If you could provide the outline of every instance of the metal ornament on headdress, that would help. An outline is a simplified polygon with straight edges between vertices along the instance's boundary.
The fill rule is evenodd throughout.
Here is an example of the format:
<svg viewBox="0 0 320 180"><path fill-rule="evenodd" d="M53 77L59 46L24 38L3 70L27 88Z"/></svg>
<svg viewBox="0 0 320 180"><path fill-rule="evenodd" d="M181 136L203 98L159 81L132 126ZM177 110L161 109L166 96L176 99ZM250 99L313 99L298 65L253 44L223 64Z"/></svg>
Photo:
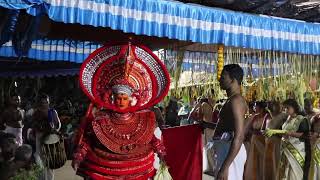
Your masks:
<svg viewBox="0 0 320 180"><path fill-rule="evenodd" d="M131 88L129 86L125 85L115 85L113 86L112 87L112 92L115 94L128 94L126 95L131 96L133 92Z"/></svg>
<svg viewBox="0 0 320 180"><path fill-rule="evenodd" d="M131 49L131 42L129 42L127 50L124 57L120 59L122 60L120 61L124 61L124 66L125 64L124 70L123 77L119 77L120 81L117 82L118 84L112 86L112 92L115 94L122 94L120 93L126 94L129 96L131 96L132 95L134 90L132 89L134 88L130 87L128 80L129 76L129 72L131 71L135 60L134 57L133 53Z"/></svg>

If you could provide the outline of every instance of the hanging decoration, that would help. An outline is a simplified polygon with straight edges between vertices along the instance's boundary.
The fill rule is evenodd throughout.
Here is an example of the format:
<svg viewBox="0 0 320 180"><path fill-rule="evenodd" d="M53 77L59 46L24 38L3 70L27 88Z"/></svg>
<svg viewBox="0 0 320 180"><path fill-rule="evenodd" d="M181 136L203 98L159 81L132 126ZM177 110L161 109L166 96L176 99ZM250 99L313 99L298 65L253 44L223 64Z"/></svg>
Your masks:
<svg viewBox="0 0 320 180"><path fill-rule="evenodd" d="M6 9L8 10L4 10L4 14L1 21L0 26L0 47L5 43L9 41L12 37L13 33L15 30L18 19L18 15L19 17L20 10L16 10Z"/></svg>
<svg viewBox="0 0 320 180"><path fill-rule="evenodd" d="M184 102L201 96L212 97L217 100L225 98L225 93L220 89L219 80L224 65L235 63L240 65L244 71L244 76L242 92L248 102L259 100L276 101L282 102L289 98L295 98L302 107L304 102L304 98L308 98L307 93L313 93L312 98L316 107L318 107L317 98L319 98L320 86L318 82L320 75L318 69L320 69L320 56L305 55L274 51L262 51L246 49L241 49L219 45L203 48L200 46L193 46L198 52L193 52L185 51L182 61L180 55L176 54L172 56L166 56L167 60L174 61L167 64L176 64L171 69L175 71L174 76L179 78L179 82L171 87L178 87L171 90L171 94L181 98ZM209 53L208 49L217 49L217 51ZM178 69L181 74L179 76L176 74ZM176 66L181 64L181 69Z"/></svg>
<svg viewBox="0 0 320 180"><path fill-rule="evenodd" d="M27 56L33 40L36 39L39 27L41 20L41 15L36 16L32 16L25 14L20 14L19 16L19 20L17 26L13 35L13 39L12 40L15 52L16 53L18 57L22 57Z"/></svg>
<svg viewBox="0 0 320 180"><path fill-rule="evenodd" d="M219 45L218 48L218 55L217 70L217 80L220 80L222 71L223 70L224 62L224 47L223 45Z"/></svg>

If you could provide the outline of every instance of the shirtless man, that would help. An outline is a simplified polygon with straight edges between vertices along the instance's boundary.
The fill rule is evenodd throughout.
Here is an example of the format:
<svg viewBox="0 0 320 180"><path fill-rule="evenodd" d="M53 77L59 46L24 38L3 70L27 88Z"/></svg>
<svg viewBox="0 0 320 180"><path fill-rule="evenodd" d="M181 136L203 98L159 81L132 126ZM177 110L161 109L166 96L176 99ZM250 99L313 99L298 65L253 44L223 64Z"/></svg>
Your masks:
<svg viewBox="0 0 320 180"><path fill-rule="evenodd" d="M249 110L245 100L240 93L240 89L241 83L243 79L243 71L241 67L237 64L230 64L225 66L222 72L220 83L221 88L227 92L228 99L222 108L219 115L220 120L219 121L216 129L215 136L221 136L220 140L221 139L225 141L227 136L232 136L226 140L229 140L230 144L228 151L217 175L217 180L225 180L242 179L243 175L244 167L246 159L246 152L245 148L243 144L245 133L244 129L245 117L245 113ZM203 125L208 128L213 128L216 126L213 124L204 122ZM217 150L217 157L219 160L218 156L222 156L218 152L222 152Z"/></svg>
<svg viewBox="0 0 320 180"><path fill-rule="evenodd" d="M8 106L3 112L1 116L1 123L5 128L4 132L7 133L9 133L15 135L17 143L19 146L23 144L22 131L23 126L23 122L25 114L24 110L20 108L21 100L20 96L17 94L11 94L11 95L8 102Z"/></svg>

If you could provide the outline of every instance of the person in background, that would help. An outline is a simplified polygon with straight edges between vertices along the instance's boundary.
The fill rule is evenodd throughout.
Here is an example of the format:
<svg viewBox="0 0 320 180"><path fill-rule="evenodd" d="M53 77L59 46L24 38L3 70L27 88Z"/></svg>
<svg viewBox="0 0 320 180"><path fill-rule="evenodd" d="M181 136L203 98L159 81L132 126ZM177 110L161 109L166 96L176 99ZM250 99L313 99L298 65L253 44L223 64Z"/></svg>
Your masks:
<svg viewBox="0 0 320 180"><path fill-rule="evenodd" d="M11 171L13 171L12 164L13 166L16 151L18 147L18 145L17 143L14 135L6 133L1 133L0 138L1 159L0 166L0 176L1 180L7 180L11 175L12 177ZM9 166L12 169L8 169Z"/></svg>
<svg viewBox="0 0 320 180"><path fill-rule="evenodd" d="M163 106L159 106L158 108L160 111L163 118L165 117L165 108L164 110ZM165 122L164 127L166 123L164 118L164 124Z"/></svg>
<svg viewBox="0 0 320 180"><path fill-rule="evenodd" d="M310 100L312 99L305 99L304 102L304 111L306 115L306 117L309 121L311 125L312 124L313 118L317 116L320 113L318 112L315 110L314 110L312 101Z"/></svg>
<svg viewBox="0 0 320 180"><path fill-rule="evenodd" d="M281 141L281 137L279 136L273 136L265 139L266 146L264 154L264 170L265 170L263 179L267 180L272 179L276 179L277 172L279 165L280 153ZM281 127L286 120L288 115L280 110L282 110L281 102L277 101L273 101L270 106L271 116L272 117L269 123L267 123L267 129L281 129Z"/></svg>
<svg viewBox="0 0 320 180"><path fill-rule="evenodd" d="M198 102L195 106L191 111L188 118L188 122L190 119L194 119L195 123L204 121L205 122L212 123L213 115L213 105L210 103L208 98L202 97L198 97ZM205 156L202 158L204 158L203 163L204 161L204 173L209 175L213 175L213 161L210 149L207 145L208 143L212 138L214 134L214 130L212 129L204 129L204 140L203 142L205 147L204 150Z"/></svg>
<svg viewBox="0 0 320 180"><path fill-rule="evenodd" d="M9 133L15 135L16 139L17 142L19 146L23 144L23 139L22 132L24 121L25 114L24 110L20 108L21 100L20 96L18 94L12 93L14 94L11 94L8 102L8 106L3 112L1 116L0 122L5 128L4 132Z"/></svg>
<svg viewBox="0 0 320 180"><path fill-rule="evenodd" d="M162 115L162 113L160 109L161 108L156 107L158 106L154 106L149 109L154 112L156 118L157 126L158 127L161 129L163 129L165 126L165 121Z"/></svg>
<svg viewBox="0 0 320 180"><path fill-rule="evenodd" d="M310 124L310 131L308 135L308 139L310 143L310 148L311 153L308 155L306 155L306 160L308 156L308 160L310 157L309 179L312 180L316 180L320 179L320 112L318 112L314 110L312 101L309 99L305 99L304 104L304 108L306 115L307 118Z"/></svg>
<svg viewBox="0 0 320 180"><path fill-rule="evenodd" d="M180 118L180 126L187 125L191 124L191 123L188 118L189 114L189 106L188 104L184 104L179 110L178 115L179 120Z"/></svg>
<svg viewBox="0 0 320 180"><path fill-rule="evenodd" d="M33 137L33 139L31 138L30 137L32 130L32 117L36 107L34 103L33 104L31 100L27 101L25 109L26 111L25 115L23 131L23 135L24 143L29 144L35 149L35 142Z"/></svg>
<svg viewBox="0 0 320 180"><path fill-rule="evenodd" d="M272 136L277 135L282 135L282 142L280 160L280 164L277 175L277 179L281 179L296 180L307 179L308 172L306 172L306 168L308 168L307 163L305 158L306 156L305 140L303 138L309 131L309 124L307 119L301 115L301 110L299 105L295 99L288 99L283 103L288 117L282 126L282 131L270 129L266 130L268 135L270 138L270 132Z"/></svg>
<svg viewBox="0 0 320 180"><path fill-rule="evenodd" d="M178 105L177 100L173 99L170 99L169 103L165 110L166 115L165 117L166 125L169 125L170 127L179 126L180 123L178 121Z"/></svg>
<svg viewBox="0 0 320 180"><path fill-rule="evenodd" d="M22 146L18 147L15 153L14 159L6 164L6 166L2 167L0 170L0 176L2 180L16 179L15 175L16 176L17 176L19 171L23 169L30 170L32 163L32 148L30 145L24 144ZM27 179L29 178L25 177L23 177Z"/></svg>
<svg viewBox="0 0 320 180"><path fill-rule="evenodd" d="M58 114L55 109L51 108L50 107L50 103L49 96L45 94L42 94L39 99L39 104L33 115L33 121L32 119L33 125L33 130L35 131L36 141L36 150L35 155L34 153L36 163L42 168L44 168L43 174L41 176L41 180L53 180L54 178L54 171L45 166L42 155L41 154L42 138L53 131L59 131L61 127L61 123Z"/></svg>
<svg viewBox="0 0 320 180"><path fill-rule="evenodd" d="M0 169L3 165L4 167L6 163L11 161L14 159L14 155L16 150L18 146L14 135L6 133L1 133L0 138L0 144L1 154Z"/></svg>
<svg viewBox="0 0 320 180"><path fill-rule="evenodd" d="M247 180L255 180L259 179L264 176L264 168L263 166L264 162L265 142L265 138L262 133L266 128L267 123L271 120L271 116L267 109L267 103L264 101L259 101L255 103L254 108L255 114L252 119L251 124L250 122L251 126L249 129L249 133L251 134L250 146L249 155L247 161L246 167L245 178Z"/></svg>
<svg viewBox="0 0 320 180"><path fill-rule="evenodd" d="M21 168L24 168L29 169L33 163L32 160L33 159L32 157L33 151L31 146L27 144L23 144L22 146L18 147L15 153L15 160L14 158L15 164L15 169L17 170Z"/></svg>

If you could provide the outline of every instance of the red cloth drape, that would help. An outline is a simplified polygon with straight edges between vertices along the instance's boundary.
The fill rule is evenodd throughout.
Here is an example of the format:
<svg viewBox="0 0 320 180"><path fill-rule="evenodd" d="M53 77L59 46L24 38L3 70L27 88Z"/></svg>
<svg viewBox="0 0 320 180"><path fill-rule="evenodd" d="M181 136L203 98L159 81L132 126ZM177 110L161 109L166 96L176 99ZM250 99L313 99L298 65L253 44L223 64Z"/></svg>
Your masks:
<svg viewBox="0 0 320 180"><path fill-rule="evenodd" d="M166 150L167 155L165 156L165 160L169 168L170 173L174 180L202 180L202 129L197 125L189 125L185 126L171 128L163 129L163 137L164 143Z"/></svg>

